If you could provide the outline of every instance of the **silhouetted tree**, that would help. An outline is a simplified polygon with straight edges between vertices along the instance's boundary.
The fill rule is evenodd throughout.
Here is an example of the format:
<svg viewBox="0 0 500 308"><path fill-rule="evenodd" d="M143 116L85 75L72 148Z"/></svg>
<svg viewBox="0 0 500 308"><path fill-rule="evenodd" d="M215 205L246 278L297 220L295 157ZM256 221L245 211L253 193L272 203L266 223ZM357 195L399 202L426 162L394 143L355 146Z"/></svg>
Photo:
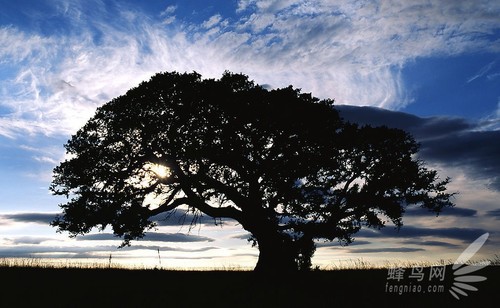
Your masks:
<svg viewBox="0 0 500 308"><path fill-rule="evenodd" d="M389 220L400 228L405 207L412 204L438 212L444 207L453 205L445 188L448 179L439 182L436 171L428 170L415 155L419 147L412 137L403 131L384 127L359 126L342 120L333 106L333 100L320 100L291 87L269 91L249 80L247 76L227 72L218 80L201 78L199 74L161 73L99 108L96 113L65 146L70 158L55 168L51 192L68 197L67 203L60 205L63 212L52 224L74 236L87 233L94 227L102 229L110 225L117 236L123 237L125 246L133 239L140 238L155 224L149 218L160 213L171 211L181 206L197 214L203 213L215 218L229 218L237 221L250 233L260 252L256 270L269 271L290 271L310 268L316 239L337 240L344 244L350 243L353 235L363 226L381 228Z"/></svg>

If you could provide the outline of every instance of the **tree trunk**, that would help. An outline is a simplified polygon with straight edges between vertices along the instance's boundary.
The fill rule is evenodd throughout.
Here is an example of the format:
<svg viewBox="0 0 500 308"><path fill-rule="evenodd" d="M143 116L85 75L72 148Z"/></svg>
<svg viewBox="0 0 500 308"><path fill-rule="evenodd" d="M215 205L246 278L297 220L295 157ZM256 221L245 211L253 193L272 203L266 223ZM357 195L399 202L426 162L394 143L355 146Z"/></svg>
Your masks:
<svg viewBox="0 0 500 308"><path fill-rule="evenodd" d="M250 232L256 241L259 251L258 261L254 270L257 272L274 273L282 273L302 271L306 271L311 269L311 258L315 250L315 246L312 237L308 237L294 238L290 235L279 230L273 219L259 217L247 215L246 220L240 221L244 229Z"/></svg>
<svg viewBox="0 0 500 308"><path fill-rule="evenodd" d="M297 264L295 260L295 252L292 246L292 241L287 235L275 234L264 234L260 236L254 235L257 240L259 251L259 256L255 271L268 273L273 272L277 273L294 272L298 270Z"/></svg>

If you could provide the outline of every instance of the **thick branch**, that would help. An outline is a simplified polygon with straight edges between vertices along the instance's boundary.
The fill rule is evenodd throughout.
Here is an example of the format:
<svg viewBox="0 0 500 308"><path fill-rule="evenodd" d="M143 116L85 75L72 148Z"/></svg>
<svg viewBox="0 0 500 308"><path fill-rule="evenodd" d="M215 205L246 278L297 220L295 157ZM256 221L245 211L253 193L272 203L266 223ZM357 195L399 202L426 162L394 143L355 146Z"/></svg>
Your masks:
<svg viewBox="0 0 500 308"><path fill-rule="evenodd" d="M158 208L151 210L150 211L150 216L152 216L165 212L173 210L179 206L184 204L188 204L188 198L179 198L170 203L170 201L165 202L158 207Z"/></svg>
<svg viewBox="0 0 500 308"><path fill-rule="evenodd" d="M175 159L169 159L170 165L172 170L175 174L179 180L180 186L187 197L185 204L196 208L201 211L205 214L215 218L218 217L222 218L225 217L234 219L238 221L242 221L242 212L231 206L225 207L214 207L207 204L203 199L191 189L196 186L192 179L187 175L184 172L178 164Z"/></svg>
<svg viewBox="0 0 500 308"><path fill-rule="evenodd" d="M244 196L239 193L236 189L230 186L224 184L219 181L208 176L198 174L194 176L195 180L203 181L212 188L224 194L228 199L232 201L241 208L246 208L249 203L248 199Z"/></svg>
<svg viewBox="0 0 500 308"><path fill-rule="evenodd" d="M231 206L225 207L215 207L211 206L206 203L200 198L195 195L188 198L188 205L192 206L196 208L205 214L212 217L217 218L230 218L234 219L238 221L242 221L243 215L242 217L242 212Z"/></svg>

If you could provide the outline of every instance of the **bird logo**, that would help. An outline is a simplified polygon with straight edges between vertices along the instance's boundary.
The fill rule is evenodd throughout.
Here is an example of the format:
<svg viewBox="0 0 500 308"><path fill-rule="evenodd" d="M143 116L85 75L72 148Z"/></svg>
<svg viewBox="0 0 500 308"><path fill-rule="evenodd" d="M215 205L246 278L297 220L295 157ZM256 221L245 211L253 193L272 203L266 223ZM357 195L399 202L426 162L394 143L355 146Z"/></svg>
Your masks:
<svg viewBox="0 0 500 308"><path fill-rule="evenodd" d="M473 283L487 280L487 278L483 276L474 275L475 272L489 265L491 261L486 261L468 265L465 265L485 243L490 233L485 233L478 238L466 248L454 263L452 267L454 277L454 281L449 291L456 299L460 300L460 296L468 296L467 291L477 291L478 289L469 283Z"/></svg>

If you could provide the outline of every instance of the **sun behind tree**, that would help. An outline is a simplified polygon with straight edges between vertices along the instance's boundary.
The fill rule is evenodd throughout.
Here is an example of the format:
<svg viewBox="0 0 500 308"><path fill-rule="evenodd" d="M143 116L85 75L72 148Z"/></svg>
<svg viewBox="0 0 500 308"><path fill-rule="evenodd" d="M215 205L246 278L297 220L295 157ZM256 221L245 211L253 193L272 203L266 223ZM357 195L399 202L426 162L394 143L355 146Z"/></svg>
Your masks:
<svg viewBox="0 0 500 308"><path fill-rule="evenodd" d="M162 178L166 178L170 176L171 174L170 170L168 167L158 164L151 164L149 167L149 168L157 177Z"/></svg>
<svg viewBox="0 0 500 308"><path fill-rule="evenodd" d="M292 87L269 91L251 81L244 75L227 72L219 80L203 79L196 73L160 73L99 108L94 116L65 146L71 158L54 168L54 178L51 189L54 194L68 196L68 202L61 205L63 212L51 225L75 235L88 233L94 226L103 229L110 224L116 235L123 237L127 246L132 239L141 238L154 224L149 217L184 206L216 218L230 218L239 222L252 236L260 251L256 271L292 271L310 269L316 239L338 240L345 244L351 243L353 235L363 227L382 228L388 221L402 227L402 216L407 206L416 205L437 212L444 207L453 205L450 201L451 194L446 192L447 179L439 182L436 171L425 168L422 162L414 157L419 147L412 137L402 130L368 126L360 127L342 120L333 106L333 100L319 100ZM160 205L145 202L152 194L162 196Z"/></svg>

